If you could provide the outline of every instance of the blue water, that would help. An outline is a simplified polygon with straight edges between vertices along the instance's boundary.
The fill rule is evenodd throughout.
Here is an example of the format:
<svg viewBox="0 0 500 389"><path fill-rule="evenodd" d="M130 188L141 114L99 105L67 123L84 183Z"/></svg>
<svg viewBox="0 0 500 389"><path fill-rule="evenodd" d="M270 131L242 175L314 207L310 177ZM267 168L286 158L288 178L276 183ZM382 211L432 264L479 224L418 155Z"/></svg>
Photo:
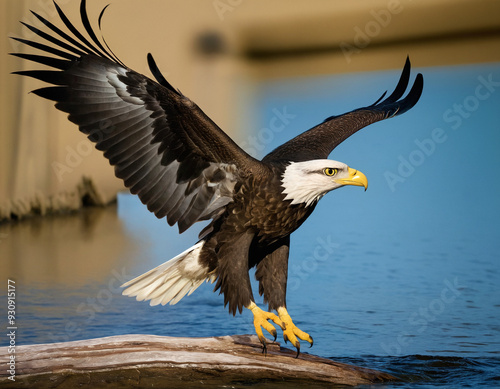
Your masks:
<svg viewBox="0 0 500 389"><path fill-rule="evenodd" d="M404 115L369 127L346 141L330 156L366 173L370 184L367 193L359 188L343 188L324 197L313 214L292 237L287 300L289 311L298 327L312 334L315 342L311 350L304 343L303 351L330 358L390 372L405 379L405 383L383 385L388 388L442 388L454 387L495 388L500 386L500 222L499 182L496 171L500 166L500 87L495 86L487 99L474 99L481 77L500 81L499 64L450 68L419 69L425 75L425 90L419 105ZM117 208L88 210L80 214L0 226L0 249L8 253L1 266L2 275L17 281L17 344L43 343L136 333L176 336L212 336L253 333L252 316L247 312L232 318L223 307L223 300L207 283L176 306L156 307L120 295L119 284L169 259L193 244L201 225L180 235L164 221L156 220L133 195L120 194ZM265 83L260 89L255 109L263 114L256 125L262 140L255 152L261 155L324 118L375 101L380 93L396 84L398 71ZM293 116L280 131L267 132L268 124L282 110ZM461 122L447 111L457 104L471 108ZM425 154L419 146L434 135L441 134L432 151ZM399 167L411 159L410 167Z"/></svg>

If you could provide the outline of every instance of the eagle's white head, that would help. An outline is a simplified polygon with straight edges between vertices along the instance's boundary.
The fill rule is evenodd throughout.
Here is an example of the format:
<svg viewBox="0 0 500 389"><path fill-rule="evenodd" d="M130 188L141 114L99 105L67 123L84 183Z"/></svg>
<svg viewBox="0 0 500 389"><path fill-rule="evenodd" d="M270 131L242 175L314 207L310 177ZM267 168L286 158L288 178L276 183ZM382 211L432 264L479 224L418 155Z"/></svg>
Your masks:
<svg viewBox="0 0 500 389"><path fill-rule="evenodd" d="M302 162L292 162L286 167L282 177L282 181L283 193L286 194L285 200L291 200L291 204L297 204L304 203L308 206L316 202L330 191L346 185L364 186L367 190L368 182L366 176L362 173L349 167L345 164L340 162L326 159L321 159Z"/></svg>

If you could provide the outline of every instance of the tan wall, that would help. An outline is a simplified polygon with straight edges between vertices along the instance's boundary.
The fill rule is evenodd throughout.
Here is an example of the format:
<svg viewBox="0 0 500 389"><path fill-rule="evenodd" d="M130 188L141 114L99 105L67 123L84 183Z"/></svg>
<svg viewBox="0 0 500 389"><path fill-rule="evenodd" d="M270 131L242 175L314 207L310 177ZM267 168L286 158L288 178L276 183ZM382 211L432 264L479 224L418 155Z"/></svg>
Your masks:
<svg viewBox="0 0 500 389"><path fill-rule="evenodd" d="M252 113L245 109L252 100L252 91L259 82L273 78L374 70L399 67L409 53L414 67L500 61L500 2L496 0L309 0L121 0L112 2L102 21L107 44L130 67L147 75L146 53L153 53L160 68L172 84L195 101L223 128L231 134L253 129ZM2 35L1 46L0 105L2 109L0 139L0 220L29 213L33 210L40 213L80 207L84 196L89 202L108 203L123 186L114 177L112 169L100 153L88 147L88 142L53 104L27 92L44 83L8 74L15 70L34 68L32 64L4 54L17 50L36 51L20 47L8 40L7 35L33 39L33 34L19 24L18 20L41 26L28 10L33 10L62 26L50 0L2 0L0 6ZM79 17L79 0L59 0L58 2L71 19L77 21ZM216 36L213 54L200 53L200 36ZM90 0L88 7L91 21L95 21L100 11L110 0Z"/></svg>

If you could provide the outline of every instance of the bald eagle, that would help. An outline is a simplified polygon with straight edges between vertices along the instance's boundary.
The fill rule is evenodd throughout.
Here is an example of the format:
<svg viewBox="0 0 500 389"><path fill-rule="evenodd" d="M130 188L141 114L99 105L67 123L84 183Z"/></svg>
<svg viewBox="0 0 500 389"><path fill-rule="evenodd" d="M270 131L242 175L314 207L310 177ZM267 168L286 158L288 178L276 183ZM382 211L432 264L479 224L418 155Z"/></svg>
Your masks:
<svg viewBox="0 0 500 389"><path fill-rule="evenodd" d="M46 55L12 53L18 57L56 69L19 71L13 73L35 78L54 85L32 91L37 95L56 102L56 108L69 114L68 119L77 124L114 167L116 176L159 218L166 218L170 225L178 224L180 234L198 221L211 220L202 231L196 244L176 257L124 284L123 294L150 301L151 305L175 304L206 281L215 283L214 291L224 294L224 304L233 315L247 307L253 313L255 329L265 352L266 344L263 328L276 338L276 329L269 321L282 328L285 341L290 341L300 353L300 339L313 344L312 337L295 326L286 308L287 270L290 236L309 216L318 202L326 193L346 185L368 187L365 175L343 163L327 159L332 150L351 135L369 124L404 113L415 105L423 89L423 76L418 74L408 94L403 98L410 78L410 63L407 59L399 81L393 93L384 99L385 93L374 104L337 116L332 116L280 146L258 161L243 150L194 103L171 85L160 72L150 53L147 57L149 68L156 81L134 71L121 62L102 38L97 37L86 12L86 1L82 0L80 8L81 21L87 35L81 34L55 2L56 11L69 32L62 30L37 13L32 14L45 25L47 31L22 23L46 43L18 38L11 38L41 51ZM248 271L256 266L255 275L259 283L259 293L268 305L268 312L259 308L254 301ZM99 28L105 7L98 18Z"/></svg>

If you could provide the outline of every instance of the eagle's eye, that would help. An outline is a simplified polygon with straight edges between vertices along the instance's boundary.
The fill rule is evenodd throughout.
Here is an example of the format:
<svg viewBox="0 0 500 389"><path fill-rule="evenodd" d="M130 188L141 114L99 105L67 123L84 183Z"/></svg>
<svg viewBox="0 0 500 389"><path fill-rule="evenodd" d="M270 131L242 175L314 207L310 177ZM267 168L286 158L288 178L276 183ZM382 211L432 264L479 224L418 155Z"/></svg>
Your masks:
<svg viewBox="0 0 500 389"><path fill-rule="evenodd" d="M338 169L334 168L326 168L323 170L325 175L330 176L334 176L336 173L337 175Z"/></svg>

